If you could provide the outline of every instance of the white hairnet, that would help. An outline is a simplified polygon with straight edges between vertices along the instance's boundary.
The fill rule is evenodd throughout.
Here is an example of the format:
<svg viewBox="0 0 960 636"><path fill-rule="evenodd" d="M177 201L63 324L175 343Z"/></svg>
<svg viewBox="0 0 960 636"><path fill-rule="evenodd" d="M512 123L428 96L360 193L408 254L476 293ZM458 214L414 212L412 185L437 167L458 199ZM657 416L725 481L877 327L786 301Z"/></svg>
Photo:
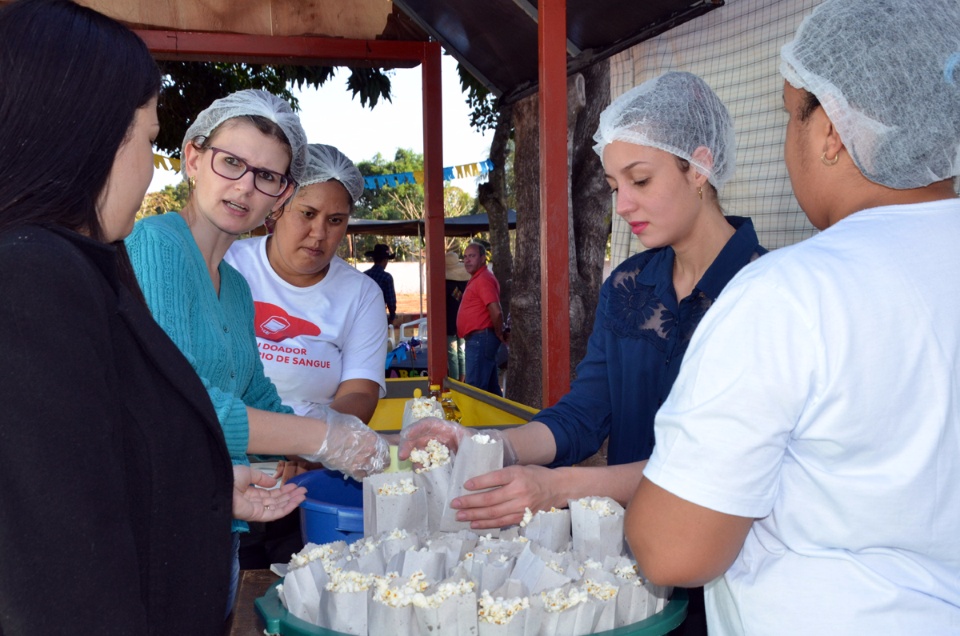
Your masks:
<svg viewBox="0 0 960 636"><path fill-rule="evenodd" d="M182 148L199 137L208 137L219 126L226 121L233 118L253 115L263 117L277 124L286 136L291 148L291 160L288 173L299 184L303 177L306 164L306 134L301 125L299 118L286 101L266 91L249 89L239 91L217 100L200 113L188 129L183 140Z"/></svg>
<svg viewBox="0 0 960 636"><path fill-rule="evenodd" d="M593 148L602 159L605 146L614 140L660 149L688 161L718 189L731 177L735 169L735 138L733 122L728 110L706 83L696 75L684 72L669 72L645 82L617 98L601 114L599 127L593 139L597 142ZM693 155L698 147L706 147L712 155L712 162L695 159Z"/></svg>
<svg viewBox="0 0 960 636"><path fill-rule="evenodd" d="M868 179L884 186L901 189L920 187L957 175L960 165L960 4L957 0L827 0L802 22L793 41L782 47L780 71L787 82L816 96L835 127L857 167Z"/></svg>
<svg viewBox="0 0 960 636"><path fill-rule="evenodd" d="M307 163L303 178L299 183L302 188L312 184L335 180L344 186L353 202L357 201L363 193L364 185L364 179L360 172L351 160L335 147L321 144L308 144L308 152Z"/></svg>

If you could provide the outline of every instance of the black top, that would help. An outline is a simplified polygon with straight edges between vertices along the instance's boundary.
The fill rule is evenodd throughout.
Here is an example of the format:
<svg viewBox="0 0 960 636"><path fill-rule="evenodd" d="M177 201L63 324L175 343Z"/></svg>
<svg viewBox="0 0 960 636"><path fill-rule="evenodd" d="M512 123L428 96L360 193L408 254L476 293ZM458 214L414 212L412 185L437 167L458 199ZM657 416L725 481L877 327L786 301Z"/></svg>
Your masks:
<svg viewBox="0 0 960 636"><path fill-rule="evenodd" d="M0 474L4 489L0 509L0 634L219 634L225 613L231 561L231 464L216 415L205 390L185 358L140 303L116 278L116 249L65 230L29 227L0 234Z"/></svg>
<svg viewBox="0 0 960 636"><path fill-rule="evenodd" d="M468 281L457 281L445 279L446 301L446 334L449 336L457 336L457 327L456 322L461 300Z"/></svg>

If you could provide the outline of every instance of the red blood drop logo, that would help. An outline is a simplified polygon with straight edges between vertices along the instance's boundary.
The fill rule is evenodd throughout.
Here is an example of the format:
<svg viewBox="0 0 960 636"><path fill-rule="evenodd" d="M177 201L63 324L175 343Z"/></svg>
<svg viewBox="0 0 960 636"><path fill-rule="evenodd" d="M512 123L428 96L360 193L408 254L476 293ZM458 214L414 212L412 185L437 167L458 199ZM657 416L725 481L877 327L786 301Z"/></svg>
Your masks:
<svg viewBox="0 0 960 636"><path fill-rule="evenodd" d="M321 331L319 327L309 321L289 315L283 308L269 303L255 301L255 330L256 336L270 341L277 342L303 335L312 336L320 335Z"/></svg>

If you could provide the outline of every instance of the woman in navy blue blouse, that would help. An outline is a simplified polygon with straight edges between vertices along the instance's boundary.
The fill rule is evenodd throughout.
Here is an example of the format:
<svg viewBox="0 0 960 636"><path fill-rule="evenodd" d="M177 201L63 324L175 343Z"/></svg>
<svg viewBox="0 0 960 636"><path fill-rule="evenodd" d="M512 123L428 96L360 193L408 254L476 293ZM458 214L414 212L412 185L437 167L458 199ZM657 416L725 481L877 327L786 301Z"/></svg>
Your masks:
<svg viewBox="0 0 960 636"><path fill-rule="evenodd" d="M726 284L740 269L763 254L750 219L724 216L716 192L732 176L735 163L735 142L732 119L722 102L698 76L674 71L648 81L618 98L604 112L595 138L618 213L647 250L628 259L614 270L602 288L587 354L577 368L571 391L554 406L541 411L528 425L493 434L505 438L505 468L468 481L467 490L496 489L454 499L459 519L471 521L474 528L501 527L519 522L526 508L533 511L565 506L570 498L607 495L626 505L637 485L654 444L654 415L670 391L693 331ZM452 424L431 419L408 431L401 456L421 440L440 437L455 448L467 430ZM573 467L595 453L609 435L608 467Z"/></svg>

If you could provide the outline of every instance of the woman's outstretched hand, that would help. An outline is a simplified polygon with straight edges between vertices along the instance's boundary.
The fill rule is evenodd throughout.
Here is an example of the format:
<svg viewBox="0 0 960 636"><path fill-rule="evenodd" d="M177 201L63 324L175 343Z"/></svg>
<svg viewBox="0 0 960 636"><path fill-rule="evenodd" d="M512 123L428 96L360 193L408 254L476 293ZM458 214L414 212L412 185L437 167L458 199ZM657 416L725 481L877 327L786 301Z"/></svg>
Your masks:
<svg viewBox="0 0 960 636"><path fill-rule="evenodd" d="M306 489L289 483L283 485L279 488L272 488L277 484L277 480L263 472L244 465L235 465L233 469L234 473L233 498L232 505L234 518L245 521L262 522L272 521L286 516L306 499Z"/></svg>

